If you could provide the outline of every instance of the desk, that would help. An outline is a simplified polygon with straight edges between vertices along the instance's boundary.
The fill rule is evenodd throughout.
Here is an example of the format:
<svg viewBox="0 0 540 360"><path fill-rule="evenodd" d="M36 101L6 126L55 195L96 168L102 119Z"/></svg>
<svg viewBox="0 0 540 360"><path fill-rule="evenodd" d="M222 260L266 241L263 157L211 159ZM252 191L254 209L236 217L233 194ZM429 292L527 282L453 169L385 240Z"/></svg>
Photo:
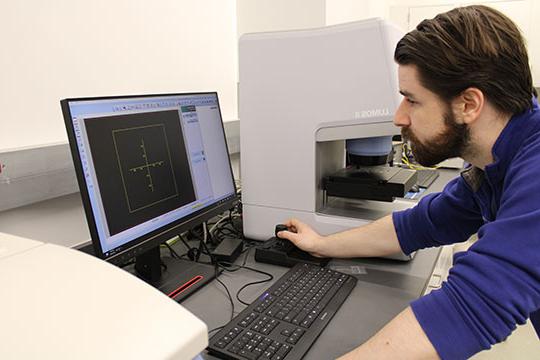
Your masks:
<svg viewBox="0 0 540 360"><path fill-rule="evenodd" d="M356 276L359 280L355 288L307 354L305 359L334 359L364 342L400 312L408 306L411 301L421 296L429 278L439 253L439 249L431 249L418 252L416 257L410 262L403 263L390 260L370 259L332 260L328 266L343 269L351 266L358 267L364 274ZM189 310L203 320L208 326L209 330L225 324L230 320L231 306L222 285L214 281L181 303ZM254 273L248 270L239 270L231 274L225 272L219 277L229 288L235 304L235 315L245 308L234 296L241 286L252 281L264 279L264 275ZM254 250L251 250L246 265L271 273L274 277L274 281L286 272L288 268L255 262L253 258ZM273 281L248 287L239 295L244 302L253 302ZM205 359L216 359L206 353Z"/></svg>
<svg viewBox="0 0 540 360"><path fill-rule="evenodd" d="M7 233L48 243L52 243L69 247L75 247L91 241L87 223L79 193L75 193L1 212L0 213L0 232Z"/></svg>
<svg viewBox="0 0 540 360"><path fill-rule="evenodd" d="M347 352L365 341L407 306L412 300L421 296L431 274L439 253L439 249L429 249L418 252L414 260L406 263L377 259L332 260L329 266L343 270L355 266L362 274L357 275L359 282L354 290L305 357L307 359L330 359ZM79 193L69 195L0 213L0 231L41 241L48 242L74 247L88 242L90 238ZM210 330L229 322L231 310L225 291L218 282L213 281L181 304L204 321ZM245 307L235 299L235 295L239 288L246 283L264 278L264 276L247 270L240 270L234 273L224 273L220 278L228 287L233 297L237 314ZM247 265L274 274L274 281L286 272L288 268L258 263L253 260L254 250L248 252ZM260 293L271 285L271 282L248 287L241 294L241 298L248 303L255 300ZM440 176L434 184L433 191L441 188L456 172L449 172ZM210 359L214 357L204 355Z"/></svg>
<svg viewBox="0 0 540 360"><path fill-rule="evenodd" d="M308 353L305 359L328 359L333 358L355 347L366 340L408 305L410 301L421 296L438 256L439 249L430 249L419 252L413 261L405 263L376 259L333 260L328 266L346 269L356 265L355 269L366 274L356 275L360 281L349 297ZM0 231L34 239L73 247L88 241L89 235L79 194L70 195L4 212L0 216ZM204 321L210 329L223 325L230 319L231 308L224 289L218 282L213 281L181 304ZM245 307L235 299L235 295L239 288L246 283L264 278L264 276L247 270L240 270L233 273L224 273L219 277L228 287L233 297L237 314ZM254 249L248 253L247 265L274 274L274 281L286 272L287 268L265 264L257 263L253 259ZM271 282L248 287L240 294L243 301L250 302L255 300L260 293L271 285ZM209 359L214 358L206 354ZM27 222L26 227L21 225Z"/></svg>

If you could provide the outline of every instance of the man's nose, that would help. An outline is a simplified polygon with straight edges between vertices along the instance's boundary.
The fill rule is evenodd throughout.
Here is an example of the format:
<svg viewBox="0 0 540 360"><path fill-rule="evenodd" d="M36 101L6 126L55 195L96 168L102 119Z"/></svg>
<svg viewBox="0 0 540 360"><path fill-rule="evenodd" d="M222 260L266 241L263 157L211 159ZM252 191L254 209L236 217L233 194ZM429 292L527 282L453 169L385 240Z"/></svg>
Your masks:
<svg viewBox="0 0 540 360"><path fill-rule="evenodd" d="M404 100L402 100L396 112L394 117L394 121L393 121L396 126L402 127L409 126L410 124L410 118L407 109L406 110L407 105Z"/></svg>

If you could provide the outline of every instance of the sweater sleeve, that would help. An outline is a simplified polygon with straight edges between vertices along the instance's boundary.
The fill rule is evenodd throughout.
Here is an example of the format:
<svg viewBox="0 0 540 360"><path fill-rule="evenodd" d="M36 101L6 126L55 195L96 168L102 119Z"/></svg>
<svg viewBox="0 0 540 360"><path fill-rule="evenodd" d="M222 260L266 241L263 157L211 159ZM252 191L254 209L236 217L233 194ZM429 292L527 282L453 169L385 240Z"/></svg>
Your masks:
<svg viewBox="0 0 540 360"><path fill-rule="evenodd" d="M534 156L530 154L523 157L524 161L517 159L508 172L504 181L504 190L496 220L485 224L478 231L479 240L466 252L456 254L447 280L441 288L413 302L411 306L417 319L442 359L459 359L466 358L503 340L516 328L516 324L524 324L529 316L540 307L540 191L538 191L540 171Z"/></svg>
<svg viewBox="0 0 540 360"><path fill-rule="evenodd" d="M449 182L442 192L424 196L414 208L392 213L393 221L403 253L408 254L419 249L456 243L467 240L472 234L476 232L483 222L479 209L475 201L471 190L462 178L458 177Z"/></svg>

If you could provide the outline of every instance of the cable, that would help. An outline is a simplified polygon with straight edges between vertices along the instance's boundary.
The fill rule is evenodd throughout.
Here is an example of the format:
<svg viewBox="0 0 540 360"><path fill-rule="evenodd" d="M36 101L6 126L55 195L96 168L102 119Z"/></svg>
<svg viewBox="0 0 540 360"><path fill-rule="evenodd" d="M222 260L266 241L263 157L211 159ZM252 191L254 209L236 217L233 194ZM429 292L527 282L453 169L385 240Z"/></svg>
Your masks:
<svg viewBox="0 0 540 360"><path fill-rule="evenodd" d="M179 238L185 246L187 248L188 252L191 248L187 242L184 238L182 234L177 235L179 236Z"/></svg>
<svg viewBox="0 0 540 360"><path fill-rule="evenodd" d="M210 228L209 232L212 233L217 226L222 222L225 220L227 220L227 218L228 217L224 216L219 220Z"/></svg>
<svg viewBox="0 0 540 360"><path fill-rule="evenodd" d="M410 169L416 170L431 169L438 169L439 167L440 166L426 167L416 163L411 162L411 159L415 159L412 153L412 149L409 146L407 142L403 142L402 145L402 155L401 159L404 164Z"/></svg>
<svg viewBox="0 0 540 360"><path fill-rule="evenodd" d="M240 293L246 288L250 286L267 282L273 280L274 278L272 274L259 270L246 266L245 265L250 248L246 252L244 259L243 265L237 265L237 268L233 269L229 269L224 265L233 265L226 262L220 262L216 261L214 256L212 255L205 242L201 240L201 243L210 258L211 263L216 264L216 279L225 289L227 293L232 309L230 322L234 317L234 311L235 309L233 300L227 287L218 277L217 269L219 267L228 272L233 272L239 270L240 268L245 269L262 274L268 276L267 279L251 282L244 285L237 291L236 295L236 299L241 303L247 306L250 304L243 301L240 297ZM206 223L203 223L203 239L207 238L206 230L207 232L207 227ZM211 331L215 331L219 328L216 328Z"/></svg>
<svg viewBox="0 0 540 360"><path fill-rule="evenodd" d="M207 222L206 221L202 223L203 233L203 238L199 241L198 254L197 252L195 261L199 262L200 254L203 253L203 247L205 248L208 254L211 258L211 263L214 263L214 261L211 256L211 255L206 245L208 238Z"/></svg>
<svg viewBox="0 0 540 360"><path fill-rule="evenodd" d="M223 271L232 272L244 269L265 275L269 278L266 279L250 282L242 286L236 293L236 299L244 305L249 306L249 304L240 298L240 293L249 286L268 282L274 279L273 275L269 273L246 266L247 259L250 251L255 245L248 243L248 248L241 252L245 254L242 265L236 265L225 262L218 262L209 249L207 245L207 240L212 237L212 231L219 233L227 232L238 235L237 230L234 225L233 219L236 218L231 210L228 217L222 217L208 230L208 226L207 222L203 222L202 226L203 230L202 238L200 238L199 246L200 252L208 255L210 259L210 263L215 265L215 272L216 280L222 285L226 292L229 301L231 305L231 317L227 324L211 329L208 333L209 337L213 333L225 327L234 318L235 308L233 299L227 286L218 278L220 274L219 274L218 270L220 267ZM225 227L230 223L234 230ZM233 269L229 268L226 265L237 267ZM236 217L240 217L242 215L237 213ZM179 238L184 241L182 237Z"/></svg>
<svg viewBox="0 0 540 360"><path fill-rule="evenodd" d="M241 268L249 270L268 276L268 279L261 280L248 283L244 285L237 291L236 295L236 299L241 303L249 307L250 303L247 303L240 299L240 293L246 288L253 285L265 283L273 280L275 278L272 274L249 267L245 266L240 266Z"/></svg>
<svg viewBox="0 0 540 360"><path fill-rule="evenodd" d="M231 314L229 322L234 318L235 308L233 299L228 288L219 278L219 265L209 250L206 244L207 234L207 223L203 221L203 239L200 243L200 246L204 247L207 253L210 258L211 263L215 264L215 277L216 281L220 283L226 291L229 301L231 305ZM218 328L213 329L208 333L210 336L210 333L226 326L226 324Z"/></svg>
<svg viewBox="0 0 540 360"><path fill-rule="evenodd" d="M253 246L249 246L246 250L242 251L245 252L244 259L242 265L242 266L246 266L245 265L247 261L248 255Z"/></svg>
<svg viewBox="0 0 540 360"><path fill-rule="evenodd" d="M243 233L242 229L237 228L234 220L242 217L241 210L241 204L242 203L238 202L233 209L229 210L228 216L224 216L219 219L210 229L209 234L211 236L213 244L218 244L225 239L231 237L237 238L244 239Z"/></svg>
<svg viewBox="0 0 540 360"><path fill-rule="evenodd" d="M229 301L231 305L231 311L230 322L234 317L235 308L234 306L234 302L230 293L226 285L217 277L219 275L216 275L216 281L218 281L224 288L227 294Z"/></svg>
<svg viewBox="0 0 540 360"><path fill-rule="evenodd" d="M229 221L232 226L235 230L237 230L234 223L233 211L230 210L229 213ZM241 215L239 214L235 217L241 217Z"/></svg>
<svg viewBox="0 0 540 360"><path fill-rule="evenodd" d="M225 262L221 262L219 263L223 270L227 272L235 272L241 269L245 269L268 276L268 279L260 280L248 283L244 285L237 291L236 295L236 299L241 303L247 306L251 305L240 298L240 293L246 288L253 285L265 283L270 281L274 279L274 277L272 274L256 269L246 266L245 265L250 248L246 253L243 264L241 265L236 265ZM236 268L231 269L230 266L236 266Z"/></svg>
<svg viewBox="0 0 540 360"><path fill-rule="evenodd" d="M225 327L227 325L223 325L221 326L220 326L208 331L208 336L210 337L211 335L210 334Z"/></svg>
<svg viewBox="0 0 540 360"><path fill-rule="evenodd" d="M164 243L169 250L171 254L171 257L178 259L180 259L181 258L171 246L166 242L164 242Z"/></svg>
<svg viewBox="0 0 540 360"><path fill-rule="evenodd" d="M236 299L241 303L247 306L251 305L250 304L240 299L240 293L246 288L253 285L264 283L270 281L274 279L273 275L253 268L242 265L237 265L237 269L229 269L222 267L223 270L230 272L236 271L240 269L244 269L252 271L266 275L268 279L261 280L248 283L243 286L237 291L236 295ZM227 293L229 301L230 301L232 310L231 313L231 317L227 324L214 328L208 332L209 338L212 333L221 329L225 327L228 323L234 319L234 303L229 291L226 285L222 281L218 279L216 274L216 279L225 289ZM216 263L217 265L221 263Z"/></svg>
<svg viewBox="0 0 540 360"><path fill-rule="evenodd" d="M119 266L122 268L135 264L135 260L133 259L129 261Z"/></svg>

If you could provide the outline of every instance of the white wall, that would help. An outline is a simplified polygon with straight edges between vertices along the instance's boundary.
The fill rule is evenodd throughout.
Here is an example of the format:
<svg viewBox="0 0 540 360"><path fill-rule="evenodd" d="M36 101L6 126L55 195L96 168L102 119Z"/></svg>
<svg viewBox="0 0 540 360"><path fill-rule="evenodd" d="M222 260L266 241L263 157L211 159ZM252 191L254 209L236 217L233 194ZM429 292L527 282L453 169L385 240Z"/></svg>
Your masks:
<svg viewBox="0 0 540 360"><path fill-rule="evenodd" d="M533 82L536 87L540 87L540 21L537 20L540 18L540 1L531 1L531 9L530 16L531 20L530 27L530 33L527 37L529 56L529 58L533 75Z"/></svg>
<svg viewBox="0 0 540 360"><path fill-rule="evenodd" d="M239 36L245 33L256 32L290 30L307 28L320 27L325 25L325 0L236 0L237 4L238 24L238 34Z"/></svg>
<svg viewBox="0 0 540 360"><path fill-rule="evenodd" d="M201 0L158 0L151 2L144 0L55 0L47 1L28 0L24 1L4 1L0 8L0 41L2 48L0 59L0 150L67 141L58 102L61 98L82 96L215 90L219 92L225 121L237 118L237 36L247 32L285 30L315 27L379 16L397 23L406 30L412 28L418 20L471 1L423 0ZM536 86L540 86L540 22L534 20L540 17L540 2L530 0L513 0L509 1L482 1L505 12L520 25L528 41L533 76Z"/></svg>
<svg viewBox="0 0 540 360"><path fill-rule="evenodd" d="M336 0L326 0L325 16L327 25L353 21L374 17L381 17L389 20L406 31L412 30L421 20L433 17L439 13L447 11L459 6L464 6L472 4L482 4L493 7L507 15L518 25L526 40L529 53L529 57L534 85L540 87L540 20L540 1L526 0L495 0L473 1L464 0L460 1L444 0Z"/></svg>
<svg viewBox="0 0 540 360"><path fill-rule="evenodd" d="M59 105L59 99L71 97L173 92L218 91L225 120L237 119L237 93L236 88L237 64L236 2L231 0L89 0L24 0L20 1L3 1L0 7L0 42L2 46L0 60L0 150L67 141L64 124Z"/></svg>
<svg viewBox="0 0 540 360"><path fill-rule="evenodd" d="M499 0L469 1L465 0L461 1L435 0L394 0L388 2L389 10L388 19L399 26L405 31L412 30L421 20L434 17L438 13L446 11L459 6L464 6L474 4L483 4L494 8L500 11L512 19L520 29L526 40L529 53L529 58L533 79L535 86L540 86L540 23L538 19L540 16L540 2L531 0Z"/></svg>
<svg viewBox="0 0 540 360"><path fill-rule="evenodd" d="M354 21L364 19L376 17L388 18L388 0L326 0L326 24L330 25Z"/></svg>

